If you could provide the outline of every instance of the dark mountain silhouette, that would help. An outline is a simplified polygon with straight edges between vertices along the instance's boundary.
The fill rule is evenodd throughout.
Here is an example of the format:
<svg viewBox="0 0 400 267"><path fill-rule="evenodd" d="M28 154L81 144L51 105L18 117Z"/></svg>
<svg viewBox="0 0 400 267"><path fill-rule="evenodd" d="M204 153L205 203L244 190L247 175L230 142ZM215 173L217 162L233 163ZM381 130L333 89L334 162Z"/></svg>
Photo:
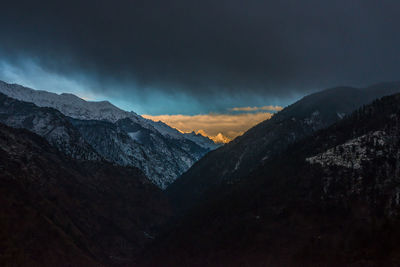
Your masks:
<svg viewBox="0 0 400 267"><path fill-rule="evenodd" d="M16 129L0 124L0 266L88 266L115 265L133 265L134 255L153 238L157 228L164 223L169 215L168 203L159 188L152 184L138 168L114 166L104 161L77 161L67 157L54 148L43 138L24 129Z"/></svg>
<svg viewBox="0 0 400 267"><path fill-rule="evenodd" d="M291 145L282 153L266 160L246 177L229 186L217 187L209 198L190 211L184 218L175 222L156 240L143 258L148 265L177 266L396 266L400 264L400 250L398 243L400 232L398 226L400 222L400 93L376 101L362 108L335 124Z"/></svg>
<svg viewBox="0 0 400 267"><path fill-rule="evenodd" d="M307 96L282 110L271 118L253 127L244 134L226 145L209 153L195 164L166 190L178 213L183 211L207 199L208 192L213 190L219 186L233 183L243 177L247 175L265 161L279 154L294 142L311 135L316 131L333 124L363 105L369 103L379 97L392 94L400 91L400 82L384 83L361 89L346 87L339 87L326 90Z"/></svg>

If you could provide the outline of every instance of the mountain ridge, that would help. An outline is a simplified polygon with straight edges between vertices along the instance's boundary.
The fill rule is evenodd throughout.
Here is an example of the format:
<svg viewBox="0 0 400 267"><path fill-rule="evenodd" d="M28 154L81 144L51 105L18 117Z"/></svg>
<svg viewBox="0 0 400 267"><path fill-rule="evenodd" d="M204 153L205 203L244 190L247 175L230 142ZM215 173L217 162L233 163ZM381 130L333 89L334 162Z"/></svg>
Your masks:
<svg viewBox="0 0 400 267"><path fill-rule="evenodd" d="M41 107L51 107L56 109L65 115L76 119L87 120L106 120L111 122L115 122L121 119L128 118L132 119L135 122L142 124L142 126L151 130L156 131L167 137L175 139L183 139L186 137L175 129L162 122L160 123L144 118L133 111L125 111L115 106L108 101L87 101L71 93L64 93L58 94L40 90L36 90L16 84L9 84L3 81L0 81L0 92L5 94L13 98L27 102L31 102ZM198 145L202 144L200 141Z"/></svg>
<svg viewBox="0 0 400 267"><path fill-rule="evenodd" d="M172 202L178 211L183 211L194 205L206 196L206 192L221 185L233 183L250 172L264 161L285 150L288 145L310 135L317 130L324 128L340 120L347 114L379 97L392 94L400 91L400 82L395 82L374 85L366 88L338 87L323 90L304 97L275 114L272 118L254 126L245 133L222 147L209 153L178 178L167 190Z"/></svg>

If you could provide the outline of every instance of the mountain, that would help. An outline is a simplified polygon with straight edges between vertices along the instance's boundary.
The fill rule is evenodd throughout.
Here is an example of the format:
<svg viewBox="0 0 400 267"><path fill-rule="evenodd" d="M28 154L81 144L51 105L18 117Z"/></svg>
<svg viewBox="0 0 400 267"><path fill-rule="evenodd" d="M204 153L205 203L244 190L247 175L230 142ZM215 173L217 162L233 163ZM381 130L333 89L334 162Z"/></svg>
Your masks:
<svg viewBox="0 0 400 267"><path fill-rule="evenodd" d="M229 143L231 140L227 137L222 134L223 133L218 133L217 135L212 137L211 139L216 143L218 144L222 144Z"/></svg>
<svg viewBox="0 0 400 267"><path fill-rule="evenodd" d="M107 162L85 161L77 161L61 153L41 137L24 129L14 129L0 123L0 266L111 266L134 265L135 256L147 243L153 239L158 227L166 221L170 213L168 203L162 191L150 182L138 168L116 166Z"/></svg>
<svg viewBox="0 0 400 267"><path fill-rule="evenodd" d="M340 87L329 89L309 95L280 111L271 118L255 126L229 143L209 153L195 164L185 173L181 176L168 188L167 192L173 204L179 212L185 210L207 198L207 192L219 186L234 183L242 177L247 175L266 160L279 154L296 141L311 135L316 131L333 124L363 105L379 97L392 94L400 91L400 83L384 83L361 89L349 87Z"/></svg>
<svg viewBox="0 0 400 267"><path fill-rule="evenodd" d="M214 188L214 192L182 218L172 223L145 252L143 266L268 266L398 266L400 262L400 249L398 245L400 216L400 93L380 99L361 108L329 127L315 132L308 137L293 143L280 153L265 160L246 176L233 184Z"/></svg>
<svg viewBox="0 0 400 267"><path fill-rule="evenodd" d="M127 112L119 109L108 102L88 102L71 94L63 94L59 95L43 91L37 91L17 85L0 82L0 94L3 93L14 99L10 99L3 95L0 96L0 108L1 114L0 121L14 127L25 128L45 137L51 143L67 154L76 158L95 160L102 158L114 163L124 166L134 166L140 168L155 184L164 189L198 160L208 152L217 147L212 141L205 137L199 136L187 136L161 122L155 122L143 118L132 112ZM31 102L35 105L15 100Z"/></svg>
<svg viewBox="0 0 400 267"><path fill-rule="evenodd" d="M197 135L203 136L212 141L212 143L216 144L217 146L218 147L222 145L230 142L231 140L231 139L225 136L221 133L216 134L218 135L213 136L207 135L205 131L200 129L200 130L197 131ZM190 134L194 134L194 131L193 133Z"/></svg>
<svg viewBox="0 0 400 267"><path fill-rule="evenodd" d="M215 150L217 148L221 146L218 142L215 142L206 136L205 136L200 133L196 133L193 131L189 133L184 133L185 138L186 138L198 144L201 144L202 147L205 147L211 150Z"/></svg>
<svg viewBox="0 0 400 267"><path fill-rule="evenodd" d="M87 143L76 128L69 122L68 118L55 109L39 107L31 103L23 102L10 98L0 93L0 122L15 128L24 128L44 137L47 141L70 157L81 160L102 160L101 156Z"/></svg>
<svg viewBox="0 0 400 267"><path fill-rule="evenodd" d="M65 93L61 94L57 94L45 91L35 90L16 84L10 84L0 81L0 92L12 98L23 101L33 103L40 107L51 107L56 109L65 115L76 119L87 120L105 120L113 123L121 119L129 118L134 122L141 124L145 128L149 129L153 132L157 132L166 137L179 140L185 139L184 135L175 129L170 127L164 123L160 122L156 122L146 119L135 113L122 110L107 101L97 101L99 102L86 101L72 94ZM204 141L207 142L207 138L204 138L197 143L200 147Z"/></svg>
<svg viewBox="0 0 400 267"><path fill-rule="evenodd" d="M88 143L103 157L107 160L118 164L122 166L135 166L141 169L151 181L161 188L164 189L177 178L176 177L188 169L192 164L203 156L208 150L197 145L193 142L187 139L180 140L167 138L159 133L143 127L141 124L133 121L129 118L121 119L114 123L105 121L91 120L79 120L70 118L70 121Z"/></svg>

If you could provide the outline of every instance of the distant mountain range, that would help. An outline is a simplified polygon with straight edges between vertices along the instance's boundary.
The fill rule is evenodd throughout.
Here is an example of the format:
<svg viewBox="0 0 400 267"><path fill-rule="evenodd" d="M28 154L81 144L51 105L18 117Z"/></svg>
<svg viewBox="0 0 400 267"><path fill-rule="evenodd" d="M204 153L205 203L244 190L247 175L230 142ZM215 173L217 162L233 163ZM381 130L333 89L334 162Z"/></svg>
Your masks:
<svg viewBox="0 0 400 267"><path fill-rule="evenodd" d="M231 140L227 137L222 134L223 133L218 133L217 135L212 137L212 140L216 143L221 144L225 144L230 142Z"/></svg>
<svg viewBox="0 0 400 267"><path fill-rule="evenodd" d="M44 137L66 154L78 159L91 160L96 160L100 157L114 163L124 166L134 166L140 168L155 184L164 189L206 153L218 147L213 141L201 135L183 134L163 123L145 119L133 112L126 112L106 101L98 102L89 102L71 94L58 94L30 89L16 84L8 84L0 81L0 93L16 100L8 99L2 95L2 101L0 105L1 112L1 122L14 127L26 128ZM26 102L34 103L35 106Z"/></svg>

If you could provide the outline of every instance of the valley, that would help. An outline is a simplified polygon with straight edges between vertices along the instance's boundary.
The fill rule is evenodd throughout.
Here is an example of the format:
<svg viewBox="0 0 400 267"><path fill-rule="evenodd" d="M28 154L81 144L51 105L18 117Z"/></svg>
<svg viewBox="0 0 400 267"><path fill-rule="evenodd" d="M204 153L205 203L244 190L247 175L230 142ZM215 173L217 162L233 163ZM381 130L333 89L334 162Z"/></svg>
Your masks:
<svg viewBox="0 0 400 267"><path fill-rule="evenodd" d="M49 93L2 83L0 87L0 134L1 204L0 261L1 265L80 266L236 266L294 265L323 266L399 265L397 241L400 233L397 229L400 207L400 152L399 148L400 108L400 83L384 83L361 89L344 87L328 89L306 96L222 147L211 147L209 141L198 143L168 126L148 121L133 113L125 113L110 104L97 106L71 96L51 95L52 102L45 102ZM101 109L101 118L86 110Z"/></svg>

